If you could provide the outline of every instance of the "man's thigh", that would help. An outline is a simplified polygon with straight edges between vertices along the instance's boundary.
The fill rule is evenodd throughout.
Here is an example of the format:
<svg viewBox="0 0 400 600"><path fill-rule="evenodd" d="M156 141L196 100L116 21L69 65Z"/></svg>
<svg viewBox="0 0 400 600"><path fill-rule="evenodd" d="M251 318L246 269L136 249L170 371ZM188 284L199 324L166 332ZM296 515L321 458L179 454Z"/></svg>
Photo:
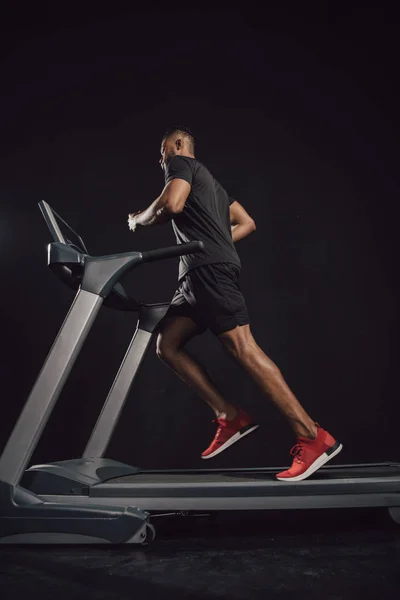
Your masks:
<svg viewBox="0 0 400 600"><path fill-rule="evenodd" d="M159 351L166 348L171 349L177 349L186 345L189 340L203 332L202 328L189 316L179 315L167 314L159 325L157 341L157 350Z"/></svg>
<svg viewBox="0 0 400 600"><path fill-rule="evenodd" d="M217 263L194 269L189 278L190 282L190 292L193 299L193 308L199 320L217 336L238 326L249 325L249 317L246 304L240 288L239 277L239 271L233 266L223 263Z"/></svg>

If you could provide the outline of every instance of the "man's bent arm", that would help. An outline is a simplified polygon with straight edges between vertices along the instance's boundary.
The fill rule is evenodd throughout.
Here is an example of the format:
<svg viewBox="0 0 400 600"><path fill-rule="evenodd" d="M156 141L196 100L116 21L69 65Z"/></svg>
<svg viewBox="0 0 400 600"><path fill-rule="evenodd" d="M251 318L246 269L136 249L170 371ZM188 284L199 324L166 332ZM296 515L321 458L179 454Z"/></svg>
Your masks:
<svg viewBox="0 0 400 600"><path fill-rule="evenodd" d="M146 209L138 214L136 214L136 224L139 225L145 226L161 224L167 222L172 219L174 215L172 212L168 211L166 205L161 202L159 197Z"/></svg>
<svg viewBox="0 0 400 600"><path fill-rule="evenodd" d="M234 243L246 237L256 229L256 226L254 221L239 202L235 201L230 205L230 218L231 224L232 238Z"/></svg>
<svg viewBox="0 0 400 600"><path fill-rule="evenodd" d="M136 215L136 224L144 226L153 225L166 222L182 211L191 189L190 184L184 180L180 179L174 179L166 185L161 195L146 209L142 212Z"/></svg>

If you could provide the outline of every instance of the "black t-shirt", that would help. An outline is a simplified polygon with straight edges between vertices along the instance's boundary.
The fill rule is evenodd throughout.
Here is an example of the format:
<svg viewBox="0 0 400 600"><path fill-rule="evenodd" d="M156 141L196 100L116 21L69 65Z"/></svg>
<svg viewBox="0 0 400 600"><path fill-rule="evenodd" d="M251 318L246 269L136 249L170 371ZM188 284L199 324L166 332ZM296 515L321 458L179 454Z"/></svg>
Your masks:
<svg viewBox="0 0 400 600"><path fill-rule="evenodd" d="M181 256L179 267L179 280L183 277L189 270L205 264L218 263L232 263L240 268L241 263L232 240L229 206L234 201L203 164L192 158L178 155L172 158L165 171L165 182L167 183L174 179L183 179L191 185L191 191L186 201L183 211L175 216L172 221L174 231L178 244L198 240L204 241L204 249L197 253Z"/></svg>

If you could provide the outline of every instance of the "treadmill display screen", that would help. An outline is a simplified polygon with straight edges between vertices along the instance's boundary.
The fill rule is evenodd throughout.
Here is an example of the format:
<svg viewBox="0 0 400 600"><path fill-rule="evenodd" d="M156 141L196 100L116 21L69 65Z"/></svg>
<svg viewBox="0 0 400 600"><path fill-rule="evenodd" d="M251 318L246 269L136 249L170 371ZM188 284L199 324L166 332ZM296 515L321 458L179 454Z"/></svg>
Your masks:
<svg viewBox="0 0 400 600"><path fill-rule="evenodd" d="M67 244L84 254L88 254L87 249L81 237L78 233L73 230L71 226L44 201L40 201L39 204L40 209L48 227L54 241Z"/></svg>

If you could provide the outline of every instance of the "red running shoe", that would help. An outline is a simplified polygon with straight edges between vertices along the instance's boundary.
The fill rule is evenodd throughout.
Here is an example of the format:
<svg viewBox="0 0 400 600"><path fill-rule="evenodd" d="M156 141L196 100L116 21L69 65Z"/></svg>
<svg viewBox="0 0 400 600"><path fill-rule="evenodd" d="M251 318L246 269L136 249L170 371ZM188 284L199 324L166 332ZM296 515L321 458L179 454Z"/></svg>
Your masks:
<svg viewBox="0 0 400 600"><path fill-rule="evenodd" d="M291 450L290 454L294 457L292 465L288 470L281 472L276 476L279 481L300 481L306 479L339 453L342 449L342 444L336 441L328 432L323 429L316 422L318 432L315 440L299 437L297 438L298 442Z"/></svg>
<svg viewBox="0 0 400 600"><path fill-rule="evenodd" d="M210 446L202 453L201 457L204 459L212 458L259 427L257 424L252 423L250 417L243 411L239 409L237 415L233 420L219 419L212 421L219 424L217 432Z"/></svg>

